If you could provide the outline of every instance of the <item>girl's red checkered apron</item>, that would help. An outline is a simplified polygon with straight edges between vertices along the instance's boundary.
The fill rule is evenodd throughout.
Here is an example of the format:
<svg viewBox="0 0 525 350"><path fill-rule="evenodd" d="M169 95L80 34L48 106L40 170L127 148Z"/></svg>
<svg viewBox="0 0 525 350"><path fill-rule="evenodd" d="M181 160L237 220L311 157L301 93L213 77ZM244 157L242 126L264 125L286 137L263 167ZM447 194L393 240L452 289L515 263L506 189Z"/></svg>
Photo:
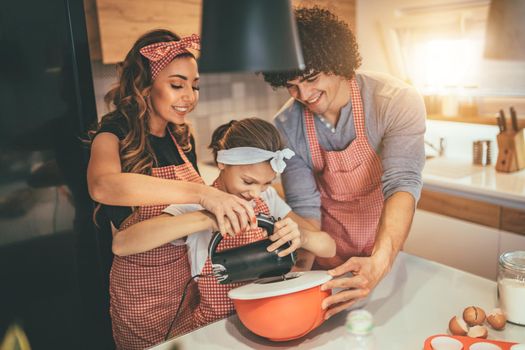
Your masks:
<svg viewBox="0 0 525 350"><path fill-rule="evenodd" d="M241 282L228 284L219 284L214 276L205 276L198 279L198 286L200 297L200 303L193 314L194 322L194 327L200 327L217 320L225 318L234 313L235 309L233 303L227 294L230 290L245 284ZM257 228L232 237L228 237L222 240L217 248L217 252L245 245L258 241L266 237L265 233L262 229ZM255 213L263 213L270 216L269 208L266 203L260 199L256 199L254 209ZM202 270L201 274L206 275L212 274L212 266L210 258L208 257Z"/></svg>
<svg viewBox="0 0 525 350"><path fill-rule="evenodd" d="M304 113L306 128L317 184L321 197L321 229L329 233L335 240L337 248L336 256L332 258L317 258L316 262L317 268L330 269L341 264L353 256L365 256L371 253L375 239L378 222L382 211L384 197L382 193L381 184L382 167L380 158L369 144L366 134L364 112L360 92L356 80L352 79L349 83L350 87L356 138L347 148L340 151L326 151L321 148L317 138L313 116L310 110L305 109Z"/></svg>
<svg viewBox="0 0 525 350"><path fill-rule="evenodd" d="M175 314L182 295L184 286L191 276L186 246L175 246L169 243L144 253L121 257L115 256L110 275L110 310L112 321L113 335L118 349L144 349L162 341ZM152 169L152 176L161 178L193 182L203 184L203 181L173 137L172 138L184 162L183 164L161 167ZM178 335L191 330L191 310L198 301L196 286L194 283L189 286L183 308L173 329L173 335ZM160 215L167 205L141 206L121 225L122 230L138 222Z"/></svg>

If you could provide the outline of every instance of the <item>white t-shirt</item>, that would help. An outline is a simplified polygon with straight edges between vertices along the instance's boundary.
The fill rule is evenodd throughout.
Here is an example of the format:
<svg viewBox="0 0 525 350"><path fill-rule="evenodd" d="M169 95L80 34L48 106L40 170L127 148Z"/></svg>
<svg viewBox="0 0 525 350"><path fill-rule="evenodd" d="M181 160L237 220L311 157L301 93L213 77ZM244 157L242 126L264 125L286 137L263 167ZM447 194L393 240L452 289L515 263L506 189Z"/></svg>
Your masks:
<svg viewBox="0 0 525 350"><path fill-rule="evenodd" d="M191 272L192 276L199 274L202 270L208 256L208 248L213 232L209 230L194 233L189 235L186 240L180 239L173 241L172 244L177 245L187 245L189 259L191 267ZM261 198L268 206L270 215L276 218L284 218L291 210L290 206L279 196L274 188L269 186L267 190L261 193ZM196 211L203 210L202 206L194 204L172 204L163 210L163 212L174 216Z"/></svg>

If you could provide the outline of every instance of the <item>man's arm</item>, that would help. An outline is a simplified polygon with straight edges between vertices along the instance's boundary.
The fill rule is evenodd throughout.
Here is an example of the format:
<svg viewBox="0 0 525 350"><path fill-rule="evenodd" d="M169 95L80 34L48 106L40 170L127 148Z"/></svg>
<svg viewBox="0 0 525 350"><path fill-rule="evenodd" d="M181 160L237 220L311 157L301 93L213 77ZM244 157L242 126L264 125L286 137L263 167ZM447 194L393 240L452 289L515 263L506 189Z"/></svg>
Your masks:
<svg viewBox="0 0 525 350"><path fill-rule="evenodd" d="M291 207L294 212L320 229L321 212L320 209L321 203L320 194L318 190L309 157L308 153L309 149L303 130L302 125L299 121L302 117L300 108L295 108L283 112L286 118L277 116L274 120L274 124L279 131L288 148L295 152L295 156L286 161L287 166L281 175L281 179L285 194L287 204Z"/></svg>
<svg viewBox="0 0 525 350"><path fill-rule="evenodd" d="M382 214L380 220L373 251L371 257L379 268L383 267L384 272L381 276L381 278L389 271L397 255L402 248L407 237L411 226L415 210L416 203L414 197L410 194L406 192L396 192L389 198L385 202ZM370 288L375 287L378 281Z"/></svg>
<svg viewBox="0 0 525 350"><path fill-rule="evenodd" d="M326 314L326 319L356 303L357 299L366 297L390 270L408 235L415 210L415 200L411 194L404 192L397 192L386 200L381 217L373 251L371 257L352 257L341 265L329 271L332 276L340 276L350 272L355 276L351 277L343 277L335 279L323 285L322 289L341 288L347 289L324 300L322 306L329 309Z"/></svg>
<svg viewBox="0 0 525 350"><path fill-rule="evenodd" d="M354 257L329 272L334 276L340 276L352 271L353 277L343 277L337 278L325 284L323 288L345 288L347 289L324 300L323 307L328 308L327 317L347 308L360 298L366 297L369 293L390 270L399 251L407 238L422 185L421 174L424 164L425 109L421 98L413 88L406 88L393 98L384 112L384 133L381 157L384 172L382 178L383 192L386 199L378 225L373 251L370 257Z"/></svg>

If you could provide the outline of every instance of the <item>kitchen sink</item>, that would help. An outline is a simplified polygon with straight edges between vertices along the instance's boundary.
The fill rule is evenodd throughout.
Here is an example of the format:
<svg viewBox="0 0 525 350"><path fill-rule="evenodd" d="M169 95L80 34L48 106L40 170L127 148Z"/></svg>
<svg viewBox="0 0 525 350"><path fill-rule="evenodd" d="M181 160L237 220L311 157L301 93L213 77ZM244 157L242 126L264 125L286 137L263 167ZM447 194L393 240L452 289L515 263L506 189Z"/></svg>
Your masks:
<svg viewBox="0 0 525 350"><path fill-rule="evenodd" d="M469 176L483 171L485 168L474 166L469 162L465 160L452 159L448 158L436 157L426 158L431 160L425 163L424 174L430 175L454 179L457 179Z"/></svg>

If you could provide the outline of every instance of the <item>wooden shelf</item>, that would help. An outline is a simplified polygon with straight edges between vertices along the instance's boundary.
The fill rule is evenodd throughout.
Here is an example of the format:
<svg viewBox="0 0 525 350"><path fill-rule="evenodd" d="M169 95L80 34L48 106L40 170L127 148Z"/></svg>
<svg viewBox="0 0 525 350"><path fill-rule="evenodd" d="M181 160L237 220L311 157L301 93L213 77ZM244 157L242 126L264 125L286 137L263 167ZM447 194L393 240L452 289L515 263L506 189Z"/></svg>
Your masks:
<svg viewBox="0 0 525 350"><path fill-rule="evenodd" d="M428 114L427 117L428 120L435 120L452 122L469 123L473 124L492 125L497 125L496 116L487 115L483 115L470 117L463 117L461 116L451 117L438 114ZM518 119L518 128L525 128L525 119ZM510 117L507 117L507 127L510 128Z"/></svg>

